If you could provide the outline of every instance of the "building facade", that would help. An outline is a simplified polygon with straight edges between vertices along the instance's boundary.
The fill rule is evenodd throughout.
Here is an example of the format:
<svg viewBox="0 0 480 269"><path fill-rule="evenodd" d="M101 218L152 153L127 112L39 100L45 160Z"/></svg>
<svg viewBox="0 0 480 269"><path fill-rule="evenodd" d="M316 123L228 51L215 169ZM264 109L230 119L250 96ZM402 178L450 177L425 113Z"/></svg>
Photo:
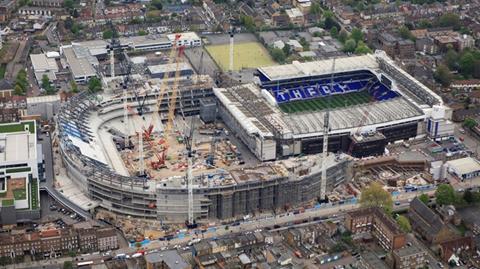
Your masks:
<svg viewBox="0 0 480 269"><path fill-rule="evenodd" d="M357 235L355 234L370 233L384 249L389 251L403 247L407 241L404 233L400 231L400 230L396 223L379 208L373 207L375 208L363 208L348 213L345 218L345 226L352 234Z"/></svg>

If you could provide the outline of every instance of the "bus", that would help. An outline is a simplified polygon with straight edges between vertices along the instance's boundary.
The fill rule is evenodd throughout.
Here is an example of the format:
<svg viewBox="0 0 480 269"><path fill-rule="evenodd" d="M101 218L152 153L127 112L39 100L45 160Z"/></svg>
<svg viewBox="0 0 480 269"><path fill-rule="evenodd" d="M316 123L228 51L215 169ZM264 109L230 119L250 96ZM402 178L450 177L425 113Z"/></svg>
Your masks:
<svg viewBox="0 0 480 269"><path fill-rule="evenodd" d="M85 261L77 263L77 267L79 268L84 267L86 267L93 264L93 261Z"/></svg>

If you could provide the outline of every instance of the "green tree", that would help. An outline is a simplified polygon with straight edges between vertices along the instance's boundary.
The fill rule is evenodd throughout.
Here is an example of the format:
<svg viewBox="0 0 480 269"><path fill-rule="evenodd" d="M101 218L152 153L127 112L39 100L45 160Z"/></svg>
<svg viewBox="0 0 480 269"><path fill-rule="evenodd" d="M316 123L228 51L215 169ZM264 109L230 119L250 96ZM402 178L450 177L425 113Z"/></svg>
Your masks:
<svg viewBox="0 0 480 269"><path fill-rule="evenodd" d="M409 219L402 215L399 215L396 219L397 223L402 231L406 233L412 232L411 231L411 225L409 221Z"/></svg>
<svg viewBox="0 0 480 269"><path fill-rule="evenodd" d="M42 77L41 83L41 87L45 90L47 94L52 94L54 93L54 89L47 75L45 73Z"/></svg>
<svg viewBox="0 0 480 269"><path fill-rule="evenodd" d="M148 34L145 30L139 30L138 33L139 36L144 36Z"/></svg>
<svg viewBox="0 0 480 269"><path fill-rule="evenodd" d="M467 204L471 204L475 202L475 198L473 194L470 190L466 190L463 195L463 199Z"/></svg>
<svg viewBox="0 0 480 269"><path fill-rule="evenodd" d="M343 51L345 52L349 52L351 53L355 51L356 47L356 41L353 39L348 39L345 43L343 47Z"/></svg>
<svg viewBox="0 0 480 269"><path fill-rule="evenodd" d="M473 73L475 66L476 61L475 56L470 52L468 51L464 53L463 54L460 58L459 63L460 70L462 74L466 77L470 77Z"/></svg>
<svg viewBox="0 0 480 269"><path fill-rule="evenodd" d="M456 203L457 199L455 191L451 185L447 184L440 184L442 185L438 186L436 192L435 191L436 203L439 205L451 205Z"/></svg>
<svg viewBox="0 0 480 269"><path fill-rule="evenodd" d="M467 128L474 128L478 124L475 119L471 118L466 118L463 123L463 126Z"/></svg>
<svg viewBox="0 0 480 269"><path fill-rule="evenodd" d="M240 19L241 24L249 31L251 32L255 31L256 25L255 27L255 23L253 17L249 16L241 16Z"/></svg>
<svg viewBox="0 0 480 269"><path fill-rule="evenodd" d="M447 13L439 17L438 22L438 26L443 27L452 27L456 30L458 30L460 27L461 23L459 15L458 15L454 13Z"/></svg>
<svg viewBox="0 0 480 269"><path fill-rule="evenodd" d="M64 0L63 4L66 9L70 11L71 10L73 10L74 6L74 0Z"/></svg>
<svg viewBox="0 0 480 269"><path fill-rule="evenodd" d="M313 2L312 3L310 9L310 13L315 15L317 16L321 15L322 11L322 10L319 3Z"/></svg>
<svg viewBox="0 0 480 269"><path fill-rule="evenodd" d="M73 264L72 261L64 261L63 265L63 269L71 269L73 268Z"/></svg>
<svg viewBox="0 0 480 269"><path fill-rule="evenodd" d="M363 34L361 30L355 27L354 27L351 32L350 38L354 40L356 41L354 42L360 42L358 41L363 40Z"/></svg>
<svg viewBox="0 0 480 269"><path fill-rule="evenodd" d="M340 31L338 35L338 39L341 43L345 43L348 38L348 32L344 29L340 30Z"/></svg>
<svg viewBox="0 0 480 269"><path fill-rule="evenodd" d="M274 60L279 63L284 63L286 58L286 56L283 50L278 48L273 48L271 51L271 55Z"/></svg>
<svg viewBox="0 0 480 269"><path fill-rule="evenodd" d="M150 4L150 8L153 9L162 10L163 7L162 0L152 0Z"/></svg>
<svg viewBox="0 0 480 269"><path fill-rule="evenodd" d="M110 29L108 29L104 31L103 34L103 39L111 39L113 36L113 31Z"/></svg>
<svg viewBox="0 0 480 269"><path fill-rule="evenodd" d="M136 248L139 248L143 245L139 242L136 242L135 245Z"/></svg>
<svg viewBox="0 0 480 269"><path fill-rule="evenodd" d="M443 65L439 65L436 70L434 74L434 76L435 80L441 84L442 86L447 87L449 86L452 80L452 75L450 71L447 66Z"/></svg>
<svg viewBox="0 0 480 269"><path fill-rule="evenodd" d="M404 39L408 39L413 40L415 39L413 35L409 29L405 26L403 26L399 28L399 32L400 36Z"/></svg>
<svg viewBox="0 0 480 269"><path fill-rule="evenodd" d="M428 205L429 200L429 196L427 194L423 193L417 198L425 204Z"/></svg>
<svg viewBox="0 0 480 269"><path fill-rule="evenodd" d="M72 93L73 92L74 93L78 93L78 86L77 84L73 79L70 83Z"/></svg>
<svg viewBox="0 0 480 269"><path fill-rule="evenodd" d="M282 49L286 57L288 57L291 53L291 46L289 44L285 44L283 48Z"/></svg>
<svg viewBox="0 0 480 269"><path fill-rule="evenodd" d="M334 27L330 28L330 34L333 38L337 38L339 33L338 32L338 28L336 26L332 26Z"/></svg>
<svg viewBox="0 0 480 269"><path fill-rule="evenodd" d="M363 207L374 207L376 206L384 209L385 211L390 212L393 207L393 202L391 194L387 191L383 189L383 188L380 184L376 182L372 182L370 185L362 190L360 198L360 205Z"/></svg>
<svg viewBox="0 0 480 269"><path fill-rule="evenodd" d="M97 92L102 90L102 85L100 80L96 77L93 77L89 80L88 85L88 89L92 92Z"/></svg>
<svg viewBox="0 0 480 269"><path fill-rule="evenodd" d="M458 62L457 64L458 58L458 53L452 48L450 48L447 52L444 57L445 64L447 65L450 70L453 70L458 69Z"/></svg>
<svg viewBox="0 0 480 269"><path fill-rule="evenodd" d="M71 32L75 35L77 35L80 31L80 26L76 23L74 23L71 28Z"/></svg>
<svg viewBox="0 0 480 269"><path fill-rule="evenodd" d="M25 94L24 90L22 89L20 85L16 84L18 85L15 85L14 90L14 94L20 96Z"/></svg>
<svg viewBox="0 0 480 269"><path fill-rule="evenodd" d="M372 51L363 41L359 41L355 50L355 54L361 55L365 54L372 53Z"/></svg>
<svg viewBox="0 0 480 269"><path fill-rule="evenodd" d="M309 43L303 36L302 38L300 38L299 42L302 46L304 51L308 51L309 49L310 44Z"/></svg>

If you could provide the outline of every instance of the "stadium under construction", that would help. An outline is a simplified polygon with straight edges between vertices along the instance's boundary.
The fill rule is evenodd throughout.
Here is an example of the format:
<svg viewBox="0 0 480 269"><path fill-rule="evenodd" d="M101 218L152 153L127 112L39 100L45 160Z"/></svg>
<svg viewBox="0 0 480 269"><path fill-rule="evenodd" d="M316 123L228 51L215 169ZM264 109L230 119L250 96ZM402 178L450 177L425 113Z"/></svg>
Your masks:
<svg viewBox="0 0 480 269"><path fill-rule="evenodd" d="M56 118L59 150L68 174L81 189L102 208L121 215L179 223L192 218L197 221L209 219L232 219L255 212L276 210L305 205L317 200L324 182L327 192L350 179L349 169L352 159L347 155L382 154L386 143L425 135L434 126L447 124L448 113L439 97L399 68L380 51L372 55L338 58L332 75L332 60L259 68L257 82L228 88L216 88L210 77L193 75L168 79L131 79L129 88L111 79L110 84L125 87L99 94L85 92L77 95L63 105ZM318 154L322 151L323 131L323 114L330 113L330 139L327 156ZM257 159L256 163L242 163L240 145L234 145L234 141L241 141ZM211 137L197 135L209 120L213 122ZM225 156L219 156L214 150L224 146L230 151ZM325 168L327 180L322 183L321 174ZM216 123L218 117L224 125Z"/></svg>

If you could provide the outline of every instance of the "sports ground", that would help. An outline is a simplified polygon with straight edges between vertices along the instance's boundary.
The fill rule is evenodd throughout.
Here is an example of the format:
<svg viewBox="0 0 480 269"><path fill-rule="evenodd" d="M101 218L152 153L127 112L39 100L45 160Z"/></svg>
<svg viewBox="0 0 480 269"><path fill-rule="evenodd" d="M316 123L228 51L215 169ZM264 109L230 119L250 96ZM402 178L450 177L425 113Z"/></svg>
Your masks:
<svg viewBox="0 0 480 269"><path fill-rule="evenodd" d="M234 70L240 70L243 68L257 68L259 67L276 65L276 63L270 56L268 52L260 43L256 42L247 42L243 43L236 43L234 46ZM205 47L207 51L222 70L227 71L229 67L229 60L230 44L223 44L221 45L210 45Z"/></svg>
<svg viewBox="0 0 480 269"><path fill-rule="evenodd" d="M279 105L280 109L285 113L289 113L308 112L324 110L328 107L332 109L350 106L366 103L372 101L372 96L366 91L359 92L355 92L351 93L318 98L308 100L304 100L285 103Z"/></svg>

